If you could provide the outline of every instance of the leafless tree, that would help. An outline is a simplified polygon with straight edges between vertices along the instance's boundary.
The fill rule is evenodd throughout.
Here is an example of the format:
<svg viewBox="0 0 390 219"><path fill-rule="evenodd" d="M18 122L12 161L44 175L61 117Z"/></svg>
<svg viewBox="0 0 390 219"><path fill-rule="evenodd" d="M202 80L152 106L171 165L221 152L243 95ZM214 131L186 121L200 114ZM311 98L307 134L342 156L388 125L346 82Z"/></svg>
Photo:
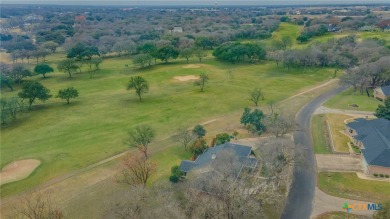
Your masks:
<svg viewBox="0 0 390 219"><path fill-rule="evenodd" d="M151 127L147 126L137 126L135 129L130 132L129 133L129 146L138 148L140 152L141 151L144 154L145 158L148 158L148 153L147 155L148 147L154 137L155 134L153 129Z"/></svg>
<svg viewBox="0 0 390 219"><path fill-rule="evenodd" d="M145 157L140 154L136 153L130 154L129 152L122 160L123 169L118 179L118 182L127 184L134 187L138 186L145 187L150 177L155 173L156 169L156 164L150 161Z"/></svg>
<svg viewBox="0 0 390 219"><path fill-rule="evenodd" d="M191 142L194 138L194 136L191 130L186 127L180 127L178 130L178 138L180 142L184 148L186 151L187 149L187 147Z"/></svg>
<svg viewBox="0 0 390 219"><path fill-rule="evenodd" d="M289 132L293 131L295 127L294 117L277 113L272 113L266 117L264 120L264 123L268 132L272 133L276 138L282 137Z"/></svg>
<svg viewBox="0 0 390 219"><path fill-rule="evenodd" d="M55 206L49 195L45 195L39 191L35 192L29 193L21 198L19 204L15 208L13 218L19 218L40 219L60 219L64 218L63 211Z"/></svg>
<svg viewBox="0 0 390 219"><path fill-rule="evenodd" d="M257 88L256 88L251 92L250 96L250 100L256 105L254 106L258 106L258 103L261 97L262 100L264 100L264 95L261 89Z"/></svg>

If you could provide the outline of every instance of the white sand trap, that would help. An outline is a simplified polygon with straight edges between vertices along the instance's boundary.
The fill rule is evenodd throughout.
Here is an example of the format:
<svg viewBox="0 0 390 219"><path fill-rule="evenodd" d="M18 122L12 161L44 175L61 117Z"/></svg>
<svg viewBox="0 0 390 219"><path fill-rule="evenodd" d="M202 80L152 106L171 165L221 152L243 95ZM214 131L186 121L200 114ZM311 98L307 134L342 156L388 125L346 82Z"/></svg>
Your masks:
<svg viewBox="0 0 390 219"><path fill-rule="evenodd" d="M3 167L3 168L0 174L0 185L24 179L28 177L40 164L41 163L39 160L31 159L27 159L25 160L21 160L15 161Z"/></svg>
<svg viewBox="0 0 390 219"><path fill-rule="evenodd" d="M200 68L202 66L200 65L193 64L189 64L182 67L188 69Z"/></svg>
<svg viewBox="0 0 390 219"><path fill-rule="evenodd" d="M199 76L192 75L189 75L185 76L177 76L173 78L180 81L184 81L195 80L199 79Z"/></svg>

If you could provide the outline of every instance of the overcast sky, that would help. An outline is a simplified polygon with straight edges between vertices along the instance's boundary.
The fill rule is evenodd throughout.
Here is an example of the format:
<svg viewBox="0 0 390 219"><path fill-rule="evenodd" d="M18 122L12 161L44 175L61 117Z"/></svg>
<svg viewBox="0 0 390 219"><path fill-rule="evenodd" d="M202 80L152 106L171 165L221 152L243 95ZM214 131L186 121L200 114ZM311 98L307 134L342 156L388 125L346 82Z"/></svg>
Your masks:
<svg viewBox="0 0 390 219"><path fill-rule="evenodd" d="M8 4L26 4L24 3L33 4L68 4L75 5L73 4L82 5L123 5L185 5L212 5L216 2L221 5L282 5L305 4L353 4L376 3L388 3L390 6L390 0L259 0L255 1L251 0L236 1L228 0L196 0L198 1L190 0L171 1L163 0L151 0L153 1L145 0L143 1L137 0L78 0L80 1L74 0L0 0L0 2Z"/></svg>

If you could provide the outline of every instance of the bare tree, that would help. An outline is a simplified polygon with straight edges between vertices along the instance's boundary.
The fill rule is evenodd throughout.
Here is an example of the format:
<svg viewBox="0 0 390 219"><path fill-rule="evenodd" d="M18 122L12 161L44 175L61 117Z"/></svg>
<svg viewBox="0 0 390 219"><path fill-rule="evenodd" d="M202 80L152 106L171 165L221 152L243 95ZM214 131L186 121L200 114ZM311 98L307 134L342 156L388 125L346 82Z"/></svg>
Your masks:
<svg viewBox="0 0 390 219"><path fill-rule="evenodd" d="M187 147L191 142L194 138L194 136L191 130L186 127L180 127L178 130L178 137L180 142L184 148L186 151L187 149Z"/></svg>
<svg viewBox="0 0 390 219"><path fill-rule="evenodd" d="M148 158L147 149L148 151L148 146L154 137L155 135L154 131L151 127L147 126L137 126L133 131L129 132L129 138L130 136L129 142L129 146L138 148L143 154L144 154L145 158Z"/></svg>
<svg viewBox="0 0 390 219"><path fill-rule="evenodd" d="M15 208L15 218L19 218L40 219L61 219L65 217L62 210L54 206L53 202L49 195L45 195L38 191L39 192L30 193L26 195L21 198L19 204Z"/></svg>
<svg viewBox="0 0 390 219"><path fill-rule="evenodd" d="M294 117L276 113L273 113L269 115L264 119L264 123L268 132L272 133L276 138L282 137L289 132L294 130L295 126L295 124Z"/></svg>
<svg viewBox="0 0 390 219"><path fill-rule="evenodd" d="M123 169L121 173L121 175L118 181L119 182L127 184L131 186L138 186L145 187L150 177L150 176L154 174L156 170L156 164L150 161L145 157L137 153L135 154L127 154L122 160Z"/></svg>
<svg viewBox="0 0 390 219"><path fill-rule="evenodd" d="M250 96L250 100L256 105L254 106L258 106L258 103L261 97L262 100L264 100L264 95L261 89L257 88L256 88L251 92Z"/></svg>

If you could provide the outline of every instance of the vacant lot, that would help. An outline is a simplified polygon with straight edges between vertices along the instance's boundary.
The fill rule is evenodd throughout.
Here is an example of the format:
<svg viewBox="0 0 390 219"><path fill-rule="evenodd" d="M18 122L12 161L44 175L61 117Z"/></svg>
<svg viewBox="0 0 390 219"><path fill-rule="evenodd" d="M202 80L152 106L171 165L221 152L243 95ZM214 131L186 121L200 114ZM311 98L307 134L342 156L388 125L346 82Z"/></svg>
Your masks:
<svg viewBox="0 0 390 219"><path fill-rule="evenodd" d="M364 180L357 177L355 173L328 173L324 172L318 174L318 185L321 190L331 195L339 197L357 200L377 202L382 202L386 201L390 199L390 183L386 182L381 182L368 180Z"/></svg>
<svg viewBox="0 0 390 219"><path fill-rule="evenodd" d="M324 105L330 108L339 109L351 110L366 111L375 111L375 110L381 102L372 97L369 97L365 94L361 95L358 91L355 95L352 88L351 88L337 95L325 103ZM358 107L354 107L350 105L357 104Z"/></svg>

